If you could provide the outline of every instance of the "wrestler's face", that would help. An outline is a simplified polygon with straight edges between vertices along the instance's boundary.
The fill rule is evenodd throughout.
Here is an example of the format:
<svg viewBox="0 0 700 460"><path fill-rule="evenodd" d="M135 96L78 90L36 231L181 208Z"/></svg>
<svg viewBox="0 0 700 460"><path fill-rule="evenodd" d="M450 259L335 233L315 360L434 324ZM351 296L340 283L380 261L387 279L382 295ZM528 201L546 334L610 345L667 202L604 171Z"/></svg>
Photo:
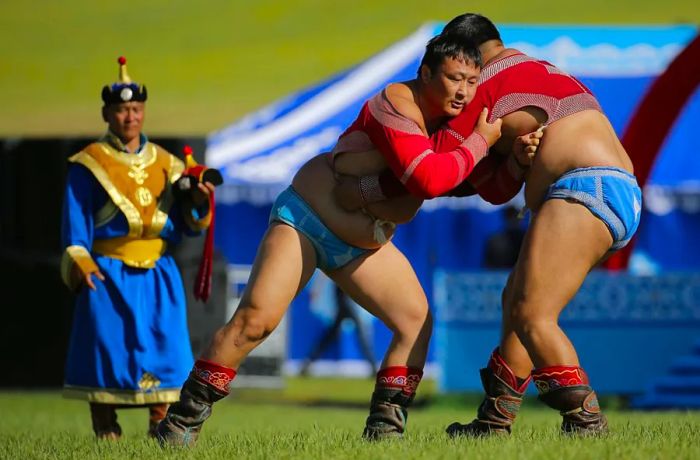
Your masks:
<svg viewBox="0 0 700 460"><path fill-rule="evenodd" d="M123 143L127 144L131 141L139 136L142 130L144 118L145 103L132 101L118 104L113 104L103 107L102 112L104 121L108 123L110 129Z"/></svg>
<svg viewBox="0 0 700 460"><path fill-rule="evenodd" d="M470 61L466 62L463 58L446 58L434 72L424 65L421 71L421 78L424 84L425 99L434 113L446 116L457 116L463 109L474 97L480 72L480 68Z"/></svg>

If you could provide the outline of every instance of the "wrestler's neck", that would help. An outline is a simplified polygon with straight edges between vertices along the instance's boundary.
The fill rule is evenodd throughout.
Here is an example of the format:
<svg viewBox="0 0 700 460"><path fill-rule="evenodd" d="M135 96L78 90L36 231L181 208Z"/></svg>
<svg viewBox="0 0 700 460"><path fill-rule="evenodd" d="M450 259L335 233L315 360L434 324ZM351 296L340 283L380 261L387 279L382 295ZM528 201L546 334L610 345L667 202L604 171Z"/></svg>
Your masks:
<svg viewBox="0 0 700 460"><path fill-rule="evenodd" d="M429 103L425 96L425 90L422 83L418 78L408 83L408 86L412 91L415 104L417 105L423 117L424 128L427 134L429 135L437 129L443 122L446 117L445 113L438 108Z"/></svg>
<svg viewBox="0 0 700 460"><path fill-rule="evenodd" d="M506 48L500 40L490 40L481 44L479 48L482 58L482 68L487 66L490 63L496 60L519 53L519 51L511 48Z"/></svg>

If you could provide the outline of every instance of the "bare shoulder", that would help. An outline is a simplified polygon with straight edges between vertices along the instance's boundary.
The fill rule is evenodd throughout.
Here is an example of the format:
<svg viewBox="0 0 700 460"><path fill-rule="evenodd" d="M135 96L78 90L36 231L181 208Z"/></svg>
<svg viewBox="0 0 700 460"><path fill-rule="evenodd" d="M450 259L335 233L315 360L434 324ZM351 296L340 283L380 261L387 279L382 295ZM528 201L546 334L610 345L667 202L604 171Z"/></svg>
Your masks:
<svg viewBox="0 0 700 460"><path fill-rule="evenodd" d="M425 124L423 115L419 107L415 101L413 92L408 83L404 82L400 83L393 83L387 86L385 93L388 100L397 112L407 118L417 123L424 132L425 130Z"/></svg>

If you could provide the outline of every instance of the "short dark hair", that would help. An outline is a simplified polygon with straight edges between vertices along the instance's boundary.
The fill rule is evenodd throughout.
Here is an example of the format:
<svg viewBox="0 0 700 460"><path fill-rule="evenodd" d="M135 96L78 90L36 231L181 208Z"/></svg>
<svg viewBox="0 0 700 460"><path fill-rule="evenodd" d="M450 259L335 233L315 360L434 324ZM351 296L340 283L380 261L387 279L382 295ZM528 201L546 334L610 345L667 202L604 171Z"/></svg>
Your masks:
<svg viewBox="0 0 700 460"><path fill-rule="evenodd" d="M441 34L453 34L460 37L464 40L474 43L478 46L489 40L497 40L502 41L498 30L491 20L479 14L471 13L465 13L454 18L446 24Z"/></svg>
<svg viewBox="0 0 700 460"><path fill-rule="evenodd" d="M472 62L477 67L482 67L482 62L481 55L478 47L471 42L463 39L463 37L451 34L443 33L434 37L427 43L425 52L418 70L418 74L420 77L420 69L424 64L434 73L446 58L463 58L466 63Z"/></svg>

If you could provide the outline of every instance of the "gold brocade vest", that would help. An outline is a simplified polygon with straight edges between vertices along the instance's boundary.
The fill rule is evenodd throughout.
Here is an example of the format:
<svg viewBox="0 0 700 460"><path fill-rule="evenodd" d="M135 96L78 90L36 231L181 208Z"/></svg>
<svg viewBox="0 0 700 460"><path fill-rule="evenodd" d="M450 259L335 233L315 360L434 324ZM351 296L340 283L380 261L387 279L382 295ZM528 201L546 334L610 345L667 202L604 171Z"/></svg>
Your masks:
<svg viewBox="0 0 700 460"><path fill-rule="evenodd" d="M138 154L120 152L106 142L96 142L88 146L82 151L71 157L69 161L80 164L88 168L107 193L110 199L95 215L95 228L107 223L120 211L125 216L129 226L128 234L123 237L106 240L96 240L93 245L93 250L104 255L121 259L128 265L150 269L165 250L165 243L158 237L167 221L168 213L172 203L172 196L170 184L180 177L184 169L184 163L176 157L155 144L147 142Z"/></svg>

